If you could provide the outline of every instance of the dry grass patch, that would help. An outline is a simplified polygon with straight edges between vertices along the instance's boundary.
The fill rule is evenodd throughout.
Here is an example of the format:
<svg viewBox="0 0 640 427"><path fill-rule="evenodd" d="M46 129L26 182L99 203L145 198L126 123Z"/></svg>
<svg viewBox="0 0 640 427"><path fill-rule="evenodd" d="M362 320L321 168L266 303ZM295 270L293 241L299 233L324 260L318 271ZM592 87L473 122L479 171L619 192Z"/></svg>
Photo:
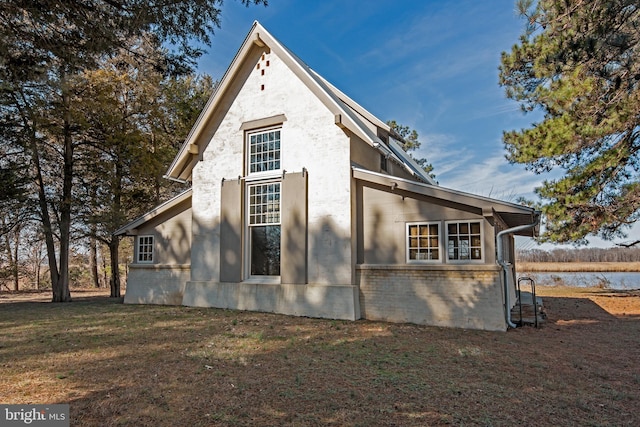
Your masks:
<svg viewBox="0 0 640 427"><path fill-rule="evenodd" d="M275 425L279 426L466 425L639 425L640 387L640 313L640 296L631 293L589 294L581 292L545 295L549 321L540 329L526 328L499 333L363 321L351 322L301 318L261 313L179 307L125 305L100 296L67 304L37 303L24 301L0 303L0 401L4 403L70 403L73 426L174 426L222 426ZM624 299L629 306L623 314L606 305L603 301Z"/></svg>

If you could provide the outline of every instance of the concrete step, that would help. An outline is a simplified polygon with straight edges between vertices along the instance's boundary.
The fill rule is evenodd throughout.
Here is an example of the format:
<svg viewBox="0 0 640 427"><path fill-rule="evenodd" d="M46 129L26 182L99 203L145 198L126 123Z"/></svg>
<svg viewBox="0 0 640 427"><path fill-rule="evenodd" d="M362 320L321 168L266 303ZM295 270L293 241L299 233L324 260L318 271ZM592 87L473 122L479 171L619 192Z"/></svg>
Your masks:
<svg viewBox="0 0 640 427"><path fill-rule="evenodd" d="M536 323L536 311L537 313L537 320L538 324L543 323L546 318L546 315L544 311L544 307L542 298L536 295L536 305L533 304L533 297L531 293L522 291L520 294L520 299L516 301L516 305L511 309L511 318L514 323L520 324L535 325Z"/></svg>

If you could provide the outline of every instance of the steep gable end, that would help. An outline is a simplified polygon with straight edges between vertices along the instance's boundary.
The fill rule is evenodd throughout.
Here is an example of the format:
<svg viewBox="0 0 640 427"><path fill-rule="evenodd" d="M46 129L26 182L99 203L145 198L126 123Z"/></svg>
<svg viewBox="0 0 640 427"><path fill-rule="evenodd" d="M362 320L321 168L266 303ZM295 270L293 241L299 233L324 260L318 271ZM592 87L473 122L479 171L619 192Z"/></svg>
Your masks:
<svg viewBox="0 0 640 427"><path fill-rule="evenodd" d="M336 125L349 131L387 156L391 156L404 165L407 170L423 181L434 184L433 180L411 161L410 157L403 151L399 152L386 144L379 138L375 129L380 128L389 131L388 126L341 92L310 68L268 32L257 20L252 27L236 55L178 153L166 174L167 178L184 181L191 181L192 169L199 160L212 136L216 131L252 69L246 64L255 64L263 54L275 53L287 66L312 92L334 116Z"/></svg>

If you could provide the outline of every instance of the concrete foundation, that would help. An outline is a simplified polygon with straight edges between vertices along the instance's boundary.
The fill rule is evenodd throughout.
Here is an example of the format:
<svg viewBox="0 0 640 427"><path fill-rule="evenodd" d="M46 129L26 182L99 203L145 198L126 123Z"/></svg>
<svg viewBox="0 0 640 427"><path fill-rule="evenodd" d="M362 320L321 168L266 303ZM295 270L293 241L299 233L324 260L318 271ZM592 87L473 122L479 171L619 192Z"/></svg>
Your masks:
<svg viewBox="0 0 640 427"><path fill-rule="evenodd" d="M128 277L124 303L129 304L149 304L172 305L180 305L182 302L185 284L190 278L190 265L149 265L131 264Z"/></svg>
<svg viewBox="0 0 640 427"><path fill-rule="evenodd" d="M360 311L357 287L352 285L320 285L272 284L244 282L239 283L197 282L191 281L186 284L182 302L185 306L221 308L254 311L270 312L291 315L333 319L354 320L360 318Z"/></svg>

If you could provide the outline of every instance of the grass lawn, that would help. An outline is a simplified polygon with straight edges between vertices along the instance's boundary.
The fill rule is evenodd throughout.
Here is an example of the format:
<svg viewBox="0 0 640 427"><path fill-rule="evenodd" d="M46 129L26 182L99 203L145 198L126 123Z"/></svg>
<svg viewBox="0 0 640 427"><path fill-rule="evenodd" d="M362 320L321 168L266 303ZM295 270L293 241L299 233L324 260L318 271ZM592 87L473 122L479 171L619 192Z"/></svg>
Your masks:
<svg viewBox="0 0 640 427"><path fill-rule="evenodd" d="M47 303L48 295L0 295L0 403L70 403L72 426L254 426L404 426L453 425L506 426L521 425L568 426L640 426L640 293L583 289L541 288L549 318L540 329L526 327L499 333L363 321L332 321L260 313L180 307L124 305L105 296L87 296L73 291L74 303Z"/></svg>

